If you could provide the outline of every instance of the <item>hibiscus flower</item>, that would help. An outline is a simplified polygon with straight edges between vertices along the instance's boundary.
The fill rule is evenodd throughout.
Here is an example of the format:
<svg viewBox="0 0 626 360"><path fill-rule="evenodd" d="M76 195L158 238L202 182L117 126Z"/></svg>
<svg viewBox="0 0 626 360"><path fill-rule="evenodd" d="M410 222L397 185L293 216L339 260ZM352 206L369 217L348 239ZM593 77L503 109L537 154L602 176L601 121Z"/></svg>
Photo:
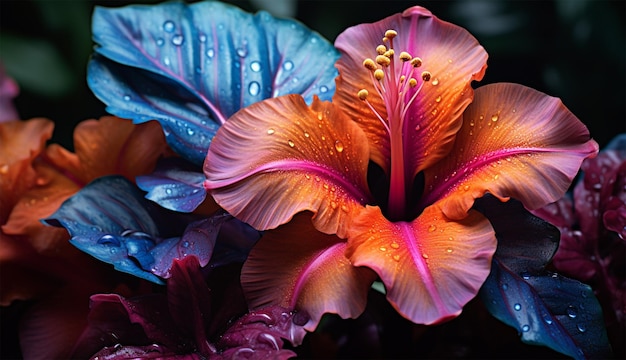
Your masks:
<svg viewBox="0 0 626 360"><path fill-rule="evenodd" d="M438 19L423 7L413 7L375 23L354 26L341 33L334 44L340 51L335 95L330 103L314 99L310 106L297 94L262 101L236 112L217 132L204 163L205 187L223 209L260 230L277 229L266 233L251 253L243 269L242 281L252 308L276 304L310 313L309 329L314 329L324 312L333 312L345 317L356 317L364 308L367 290L377 275L384 283L388 300L400 314L416 323L433 324L455 317L476 294L489 273L497 239L487 218L472 208L475 199L489 193L504 201L514 197L533 210L562 197L583 160L596 154L598 147L583 124L557 99L521 85L504 83L489 85L473 90L470 82L483 79L488 54L466 30Z"/></svg>

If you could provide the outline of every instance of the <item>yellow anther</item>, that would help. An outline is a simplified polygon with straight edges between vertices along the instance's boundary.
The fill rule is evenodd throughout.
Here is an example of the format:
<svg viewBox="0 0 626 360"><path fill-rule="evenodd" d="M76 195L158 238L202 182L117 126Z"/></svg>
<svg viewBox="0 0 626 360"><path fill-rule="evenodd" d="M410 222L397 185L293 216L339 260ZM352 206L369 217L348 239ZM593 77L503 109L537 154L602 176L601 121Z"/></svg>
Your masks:
<svg viewBox="0 0 626 360"><path fill-rule="evenodd" d="M417 86L417 80L415 78L411 78L408 83L411 88L415 88L413 87Z"/></svg>
<svg viewBox="0 0 626 360"><path fill-rule="evenodd" d="M389 58L393 57L395 53L396 52L392 49L390 49L383 54L383 55Z"/></svg>
<svg viewBox="0 0 626 360"><path fill-rule="evenodd" d="M376 48L376 52L380 55L383 55L387 50L386 46L382 45L378 45Z"/></svg>
<svg viewBox="0 0 626 360"><path fill-rule="evenodd" d="M383 55L378 55L376 58L376 63L377 63L383 66L389 66L389 65L391 61L389 58Z"/></svg>
<svg viewBox="0 0 626 360"><path fill-rule="evenodd" d="M374 71L374 77L378 80L380 81L381 80L384 78L384 74L383 70L379 69L378 69Z"/></svg>
<svg viewBox="0 0 626 360"><path fill-rule="evenodd" d="M384 36L388 39L392 39L396 37L398 35L396 31L394 30L387 30Z"/></svg>
<svg viewBox="0 0 626 360"><path fill-rule="evenodd" d="M369 94L369 93L366 89L362 89L358 91L358 94L357 94L360 100L366 100Z"/></svg>
<svg viewBox="0 0 626 360"><path fill-rule="evenodd" d="M400 83L403 83L405 81L406 77L405 75L401 75L400 78Z"/></svg>
<svg viewBox="0 0 626 360"><path fill-rule="evenodd" d="M421 76L424 81L428 82L431 78L431 76L432 76L430 72L426 71L422 72Z"/></svg>
<svg viewBox="0 0 626 360"><path fill-rule="evenodd" d="M368 58L363 61L363 66L368 69L372 71L376 70L378 68L375 62L370 58Z"/></svg>
<svg viewBox="0 0 626 360"><path fill-rule="evenodd" d="M412 59L412 56L407 52L404 51L400 53L400 59L404 62L408 61Z"/></svg>
<svg viewBox="0 0 626 360"><path fill-rule="evenodd" d="M411 65L414 67L420 67L422 65L422 61L419 57L415 57L411 59Z"/></svg>

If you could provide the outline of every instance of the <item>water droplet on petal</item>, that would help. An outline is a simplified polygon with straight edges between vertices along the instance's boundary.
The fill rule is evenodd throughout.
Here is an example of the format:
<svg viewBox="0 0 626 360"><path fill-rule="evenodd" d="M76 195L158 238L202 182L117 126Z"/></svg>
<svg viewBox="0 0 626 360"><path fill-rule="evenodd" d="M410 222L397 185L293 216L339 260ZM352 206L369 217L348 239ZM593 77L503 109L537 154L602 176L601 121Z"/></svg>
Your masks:
<svg viewBox="0 0 626 360"><path fill-rule="evenodd" d="M295 144L292 140L288 140L288 145L293 148L295 145Z"/></svg>
<svg viewBox="0 0 626 360"><path fill-rule="evenodd" d="M502 284L502 289L506 291L508 288L508 284L504 283L506 284Z"/></svg>
<svg viewBox="0 0 626 360"><path fill-rule="evenodd" d="M214 49L208 49L206 54L209 58L213 58L215 54L215 53Z"/></svg>
<svg viewBox="0 0 626 360"><path fill-rule="evenodd" d="M294 65L292 61L286 61L283 65L283 69L287 71L289 71L293 69Z"/></svg>
<svg viewBox="0 0 626 360"><path fill-rule="evenodd" d="M586 330L586 326L583 324L577 324L577 329L581 332L585 332Z"/></svg>
<svg viewBox="0 0 626 360"><path fill-rule="evenodd" d="M520 311L522 307L521 304L517 303L515 304L514 305L514 310L519 311Z"/></svg>
<svg viewBox="0 0 626 360"><path fill-rule="evenodd" d="M383 252L384 252L388 249L385 247L380 247L379 250Z"/></svg>
<svg viewBox="0 0 626 360"><path fill-rule="evenodd" d="M566 312L568 316L568 317L572 318L572 319L577 317L577 310L571 305L567 307Z"/></svg>
<svg viewBox="0 0 626 360"><path fill-rule="evenodd" d="M190 245L189 241L183 241L181 245L182 245L183 248L188 248Z"/></svg>
<svg viewBox="0 0 626 360"><path fill-rule="evenodd" d="M123 97L124 101L130 101L130 96L128 95L126 95Z"/></svg>
<svg viewBox="0 0 626 360"><path fill-rule="evenodd" d="M434 100L438 103L441 102L442 98L443 97L439 96Z"/></svg>
<svg viewBox="0 0 626 360"><path fill-rule="evenodd" d="M257 61L253 61L252 63L251 61L250 67L253 72L259 72L261 69L261 63Z"/></svg>
<svg viewBox="0 0 626 360"><path fill-rule="evenodd" d="M247 55L247 51L246 50L242 48L238 48L236 51L236 52L238 56L243 58L244 57Z"/></svg>
<svg viewBox="0 0 626 360"><path fill-rule="evenodd" d="M435 86L439 84L439 80L440 79L436 78L430 83L434 86Z"/></svg>
<svg viewBox="0 0 626 360"><path fill-rule="evenodd" d="M267 134L270 135L274 134L275 132L276 131L272 128L270 128L267 130Z"/></svg>
<svg viewBox="0 0 626 360"><path fill-rule="evenodd" d="M554 322L553 321L549 315L548 314L544 314L543 317L544 322L549 325L550 325Z"/></svg>
<svg viewBox="0 0 626 360"><path fill-rule="evenodd" d="M119 240L115 237L109 234L106 234L99 238L97 242L99 244L115 246L120 246L120 244Z"/></svg>
<svg viewBox="0 0 626 360"><path fill-rule="evenodd" d="M199 37L199 41L202 43L206 42L207 38L205 34L200 34Z"/></svg>
<svg viewBox="0 0 626 360"><path fill-rule="evenodd" d="M187 134L190 136L194 135L194 133L195 133L193 129L189 128L187 130Z"/></svg>
<svg viewBox="0 0 626 360"><path fill-rule="evenodd" d="M436 225L433 224L429 226L428 230L429 232L433 232L437 229Z"/></svg>
<svg viewBox="0 0 626 360"><path fill-rule="evenodd" d="M248 91L251 96L255 96L259 94L260 92L260 85L258 82L254 81L249 84Z"/></svg>
<svg viewBox="0 0 626 360"><path fill-rule="evenodd" d="M184 39L183 35L178 34L178 35L173 36L171 40L173 45L178 46L182 45L184 41Z"/></svg>
<svg viewBox="0 0 626 360"><path fill-rule="evenodd" d="M162 46L164 45L164 39L160 38L158 38L156 42L157 46L161 47Z"/></svg>
<svg viewBox="0 0 626 360"><path fill-rule="evenodd" d="M335 143L335 148L339 153L343 152L344 148L344 146L342 142L340 140L336 140Z"/></svg>
<svg viewBox="0 0 626 360"><path fill-rule="evenodd" d="M400 256L398 255L394 255L393 258L395 261L399 261L400 260Z"/></svg>
<svg viewBox="0 0 626 360"><path fill-rule="evenodd" d="M499 117L499 115L498 114L494 114L493 116L492 114L491 120L494 122L498 121Z"/></svg>
<svg viewBox="0 0 626 360"><path fill-rule="evenodd" d="M522 326L522 331L524 332L528 332L530 330L530 326L526 324Z"/></svg>
<svg viewBox="0 0 626 360"><path fill-rule="evenodd" d="M171 21L167 20L169 21L165 21L163 25L163 30L169 33L173 32L175 29L175 24Z"/></svg>
<svg viewBox="0 0 626 360"><path fill-rule="evenodd" d="M320 93L324 93L328 92L328 87L323 85L323 86L320 87Z"/></svg>
<svg viewBox="0 0 626 360"><path fill-rule="evenodd" d="M394 242L394 244L393 242L390 246L394 249L398 249L400 247L399 244L398 244Z"/></svg>
<svg viewBox="0 0 626 360"><path fill-rule="evenodd" d="M171 188L167 188L166 190L166 194L171 195L172 193L172 189Z"/></svg>
<svg viewBox="0 0 626 360"><path fill-rule="evenodd" d="M428 259L430 257L425 253L423 253L422 256L424 259Z"/></svg>

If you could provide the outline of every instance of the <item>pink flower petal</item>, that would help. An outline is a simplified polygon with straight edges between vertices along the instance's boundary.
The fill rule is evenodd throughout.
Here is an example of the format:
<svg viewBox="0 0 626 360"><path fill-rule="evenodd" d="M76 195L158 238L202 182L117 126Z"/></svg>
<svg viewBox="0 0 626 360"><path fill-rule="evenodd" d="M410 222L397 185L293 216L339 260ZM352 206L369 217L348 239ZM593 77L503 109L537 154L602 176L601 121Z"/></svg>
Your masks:
<svg viewBox="0 0 626 360"><path fill-rule="evenodd" d="M500 83L484 86L475 91L475 100L463 115L463 124L450 155L425 172L425 193L420 207L425 207L440 199L443 212L450 218L457 219L464 217L474 200L488 192L502 199L513 197L523 202L526 207L532 210L553 202L562 197L577 173L583 160L596 155L599 145L592 140L586 127L557 99L521 85Z"/></svg>
<svg viewBox="0 0 626 360"><path fill-rule="evenodd" d="M471 211L467 217L461 221L453 221L445 217L436 206L427 207L422 214L412 222L391 222L384 218L379 208L368 206L355 221L350 230L348 256L355 266L366 266L372 268L379 275L386 287L388 300L403 316L416 323L431 324L442 322L458 315L466 303L475 297L482 284L490 272L491 260L496 248L495 234L488 220L476 211Z"/></svg>

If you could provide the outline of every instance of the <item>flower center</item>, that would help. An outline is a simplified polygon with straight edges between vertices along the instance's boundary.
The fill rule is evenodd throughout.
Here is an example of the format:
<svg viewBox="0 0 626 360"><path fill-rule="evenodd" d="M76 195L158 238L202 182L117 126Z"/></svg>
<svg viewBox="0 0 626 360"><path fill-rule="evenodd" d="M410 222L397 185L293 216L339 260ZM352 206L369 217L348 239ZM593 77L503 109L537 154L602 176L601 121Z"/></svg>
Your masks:
<svg viewBox="0 0 626 360"><path fill-rule="evenodd" d="M408 111L420 92L424 84L430 80L432 76L430 72L426 71L418 72L423 62L419 57L415 57L408 52L402 50L397 57L392 40L399 34L394 30L386 30L383 40L383 44L376 46L376 59L366 58L363 62L363 66L369 71L373 87L384 103L387 117L381 115L368 100L369 90L361 89L357 95L370 109L383 125L389 137L390 149L390 182L388 208L388 216L393 220L400 220L406 215L407 203L407 195L412 184L412 175L406 165L404 149L404 136L407 132L405 119Z"/></svg>

